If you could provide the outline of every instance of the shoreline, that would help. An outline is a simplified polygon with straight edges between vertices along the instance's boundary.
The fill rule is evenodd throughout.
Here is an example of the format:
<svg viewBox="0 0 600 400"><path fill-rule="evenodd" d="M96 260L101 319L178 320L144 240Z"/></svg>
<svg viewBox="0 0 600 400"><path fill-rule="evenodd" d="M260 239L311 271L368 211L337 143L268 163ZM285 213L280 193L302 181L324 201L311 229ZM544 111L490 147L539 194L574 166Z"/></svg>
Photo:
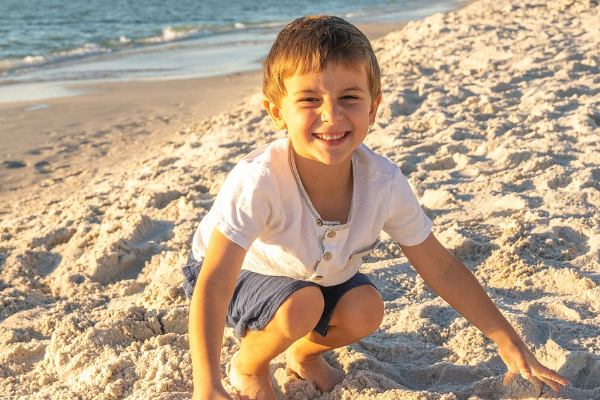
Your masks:
<svg viewBox="0 0 600 400"><path fill-rule="evenodd" d="M116 163L133 162L146 152L177 136L179 131L194 123L227 111L243 102L247 97L258 92L262 84L262 70L256 70L205 78L137 81L74 85L72 89L83 92L77 95L47 99L8 103L0 103L0 141L4 143L0 151L0 202L13 201L28 195L33 191L41 190L69 180L74 191L104 165L112 166ZM403 28L406 22L363 24L357 26L372 40ZM25 130L26 135L14 135Z"/></svg>

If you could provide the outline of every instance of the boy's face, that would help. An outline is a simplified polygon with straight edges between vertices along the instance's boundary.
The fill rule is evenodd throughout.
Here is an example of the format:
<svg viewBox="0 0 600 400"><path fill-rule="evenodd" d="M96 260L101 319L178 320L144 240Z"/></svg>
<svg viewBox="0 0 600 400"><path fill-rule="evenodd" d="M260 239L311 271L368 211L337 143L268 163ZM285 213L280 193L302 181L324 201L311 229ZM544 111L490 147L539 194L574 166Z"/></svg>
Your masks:
<svg viewBox="0 0 600 400"><path fill-rule="evenodd" d="M366 71L364 68L350 69L333 64L328 66L321 72L312 72L301 75L297 74L284 80L286 91L279 106L265 99L264 104L278 129L287 129L297 156L329 165L335 165L346 162L350 163L352 153L365 139L370 125L374 123L381 96L373 100L370 95Z"/></svg>

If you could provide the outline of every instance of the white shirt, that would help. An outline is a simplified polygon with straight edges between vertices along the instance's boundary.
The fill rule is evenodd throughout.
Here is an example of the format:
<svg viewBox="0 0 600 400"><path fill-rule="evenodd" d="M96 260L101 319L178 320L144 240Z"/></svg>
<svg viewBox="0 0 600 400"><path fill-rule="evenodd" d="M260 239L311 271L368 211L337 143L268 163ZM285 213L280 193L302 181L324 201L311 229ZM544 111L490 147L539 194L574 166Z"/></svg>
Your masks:
<svg viewBox="0 0 600 400"><path fill-rule="evenodd" d="M353 152L352 162L354 182L351 210L347 223L341 224L322 220L308 198L296 169L289 139L282 139L257 149L243 158L229 174L219 192L212 208L202 221L194 236L192 250L196 260L203 260L213 228L217 228L224 235L247 251L242 268L265 275L285 276L300 280L312 281L324 286L338 285L351 278L360 268L363 257L378 248L380 231L385 231L400 244L411 246L419 244L427 238L431 229L431 222L422 210L406 179L395 164L376 154L363 144Z"/></svg>

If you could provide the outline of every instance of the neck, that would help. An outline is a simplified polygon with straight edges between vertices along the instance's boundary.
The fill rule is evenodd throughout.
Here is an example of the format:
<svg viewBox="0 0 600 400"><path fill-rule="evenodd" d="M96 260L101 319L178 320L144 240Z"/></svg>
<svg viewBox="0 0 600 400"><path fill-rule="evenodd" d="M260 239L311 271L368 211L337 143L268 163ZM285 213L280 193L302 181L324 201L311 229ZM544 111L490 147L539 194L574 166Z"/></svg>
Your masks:
<svg viewBox="0 0 600 400"><path fill-rule="evenodd" d="M297 170L303 185L310 197L312 193L318 192L322 193L325 192L338 191L352 189L353 180L351 156L339 164L333 165L328 165L312 160L301 157L294 151L294 157Z"/></svg>

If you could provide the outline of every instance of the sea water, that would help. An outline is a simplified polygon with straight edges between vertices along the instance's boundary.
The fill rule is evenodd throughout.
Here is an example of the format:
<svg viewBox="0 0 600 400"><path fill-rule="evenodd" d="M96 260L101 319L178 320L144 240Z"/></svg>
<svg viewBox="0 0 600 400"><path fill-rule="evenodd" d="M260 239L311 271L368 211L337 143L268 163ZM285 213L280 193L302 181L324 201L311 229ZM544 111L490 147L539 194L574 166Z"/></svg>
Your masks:
<svg viewBox="0 0 600 400"><path fill-rule="evenodd" d="M257 1L233 0L0 0L0 103L31 100L78 94L71 86L78 84L90 84L105 81L120 81L192 78L213 76L258 69L278 31L293 19L307 14L330 14L342 16L354 23L380 23L405 21L456 8L458 1L412 0L265 0Z"/></svg>

